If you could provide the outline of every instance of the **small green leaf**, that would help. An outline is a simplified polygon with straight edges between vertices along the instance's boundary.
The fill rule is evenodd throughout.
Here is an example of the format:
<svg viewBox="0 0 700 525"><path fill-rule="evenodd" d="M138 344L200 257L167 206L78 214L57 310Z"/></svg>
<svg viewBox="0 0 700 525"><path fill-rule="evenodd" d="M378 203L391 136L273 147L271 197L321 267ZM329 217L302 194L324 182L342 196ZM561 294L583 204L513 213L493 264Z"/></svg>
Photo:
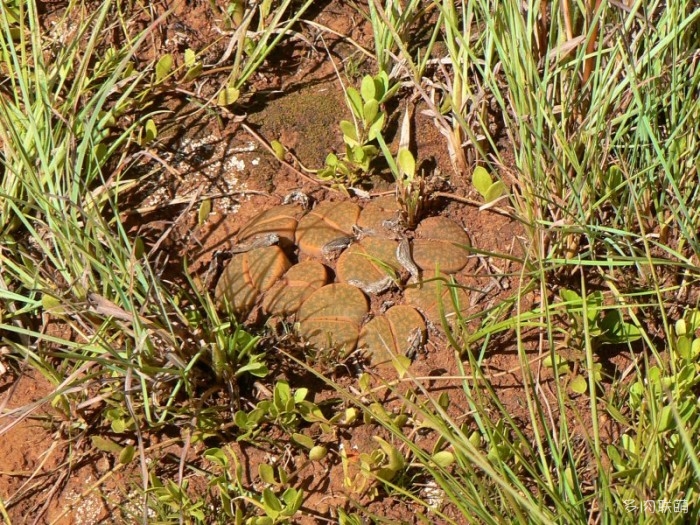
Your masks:
<svg viewBox="0 0 700 525"><path fill-rule="evenodd" d="M572 379L569 384L570 389L574 392L578 394L584 394L587 390L587 382L583 376L578 375Z"/></svg>
<svg viewBox="0 0 700 525"><path fill-rule="evenodd" d="M351 110L358 119L363 119L363 104L360 95L357 90L352 87L346 89L346 94L349 106Z"/></svg>
<svg viewBox="0 0 700 525"><path fill-rule="evenodd" d="M675 324L675 331L678 336L682 336L686 334L687 332L686 324L684 319L679 319Z"/></svg>
<svg viewBox="0 0 700 525"><path fill-rule="evenodd" d="M694 332L700 327L700 310L693 309L687 317L688 322L689 326L689 331Z"/></svg>
<svg viewBox="0 0 700 525"><path fill-rule="evenodd" d="M300 433L293 433L291 437L293 441L304 448L309 449L309 450L313 448L315 444L313 439L310 437Z"/></svg>
<svg viewBox="0 0 700 525"><path fill-rule="evenodd" d="M411 359L404 355L397 355L392 359L392 363L398 374L399 378L403 378L408 370L411 364Z"/></svg>
<svg viewBox="0 0 700 525"><path fill-rule="evenodd" d="M212 210L212 203L210 199L204 199L201 203L198 212L198 223L200 226L205 223Z"/></svg>
<svg viewBox="0 0 700 525"><path fill-rule="evenodd" d="M696 358L700 355L700 339L695 338L697 339L693 339L691 346L691 357Z"/></svg>
<svg viewBox="0 0 700 525"><path fill-rule="evenodd" d="M507 189L505 185L502 181L496 181L490 186L485 194L483 194L484 200L487 204L494 201L506 193Z"/></svg>
<svg viewBox="0 0 700 525"><path fill-rule="evenodd" d="M319 445L315 445L317 446L312 447L309 452L308 456L310 460L315 462L320 461L325 458L328 453L327 447Z"/></svg>
<svg viewBox="0 0 700 525"><path fill-rule="evenodd" d="M276 158L281 161L284 160L286 152L284 147L280 142L276 140L272 140L270 144L271 148L272 148Z"/></svg>
<svg viewBox="0 0 700 525"><path fill-rule="evenodd" d="M200 76L203 69L202 63L198 62L188 69L185 75L184 80L186 82L192 81Z"/></svg>
<svg viewBox="0 0 700 525"><path fill-rule="evenodd" d="M172 68L173 62L173 56L170 54L166 54L161 57L158 61L155 68L156 76L156 82L159 83L163 81L169 74Z"/></svg>
<svg viewBox="0 0 700 525"><path fill-rule="evenodd" d="M124 447L119 455L119 460L118 458L119 463L125 465L131 462L135 455L135 447L132 445L128 445Z"/></svg>
<svg viewBox="0 0 700 525"><path fill-rule="evenodd" d="M282 496L282 500L285 502L286 506L282 514L286 516L290 517L296 513L300 508L303 501L303 491L292 488L288 488L283 492Z"/></svg>
<svg viewBox="0 0 700 525"><path fill-rule="evenodd" d="M268 513L268 515L274 519L279 515L283 508L280 501L270 488L265 488L262 493L262 497L266 512Z"/></svg>
<svg viewBox="0 0 700 525"><path fill-rule="evenodd" d="M560 297L562 298L565 303L572 303L566 307L568 309L579 306L583 299L576 292L568 289L561 289L559 292Z"/></svg>
<svg viewBox="0 0 700 525"><path fill-rule="evenodd" d="M62 305L60 299L52 295L44 293L41 298L41 303L43 308L45 312L50 313L55 315L59 315L65 313L65 310Z"/></svg>
<svg viewBox="0 0 700 525"><path fill-rule="evenodd" d="M407 149L400 149L397 156L397 165L401 176L408 181L413 181L415 174L415 160L411 152Z"/></svg>
<svg viewBox="0 0 700 525"><path fill-rule="evenodd" d="M357 409L353 407L350 407L345 410L343 422L344 424L349 425L353 423L357 420L358 416L359 413Z"/></svg>
<svg viewBox="0 0 700 525"><path fill-rule="evenodd" d="M383 111L370 127L367 133L368 140L371 141L377 138L380 134L382 130L386 115Z"/></svg>
<svg viewBox="0 0 700 525"><path fill-rule="evenodd" d="M556 368L559 376L571 372L570 367L566 359L559 355L555 355L554 360L551 355L544 358L543 365L548 368L553 369L556 362Z"/></svg>
<svg viewBox="0 0 700 525"><path fill-rule="evenodd" d="M477 431L473 431L470 435L468 439L470 443L473 447L478 448L480 447L482 442L482 438L481 434Z"/></svg>
<svg viewBox="0 0 700 525"><path fill-rule="evenodd" d="M196 54L192 49L188 48L187 48L184 53L184 62L187 67L190 68L196 63Z"/></svg>
<svg viewBox="0 0 700 525"><path fill-rule="evenodd" d="M274 468L270 465L265 463L261 463L258 468L259 474L260 479L264 482L271 485L276 485L277 481L275 477Z"/></svg>
<svg viewBox="0 0 700 525"><path fill-rule="evenodd" d="M217 105L224 107L234 104L238 99L240 95L240 91L233 87L226 87L220 91L217 100Z"/></svg>
<svg viewBox="0 0 700 525"><path fill-rule="evenodd" d="M493 179L492 178L486 169L481 166L477 166L473 172L472 177L472 183L475 188L480 194L484 199L493 183Z"/></svg>
<svg viewBox="0 0 700 525"><path fill-rule="evenodd" d="M455 461L455 457L453 453L448 451L440 451L433 455L431 459L433 463L440 467L445 468L450 466Z"/></svg>
<svg viewBox="0 0 700 525"><path fill-rule="evenodd" d="M366 75L363 79L361 85L361 91L362 97L365 102L372 100L376 100L376 87L374 79L370 75Z"/></svg>
<svg viewBox="0 0 700 525"><path fill-rule="evenodd" d="M100 436L96 435L89 438L93 447L104 452L108 452L114 454L120 454L124 448L119 445L110 439Z"/></svg>
<svg viewBox="0 0 700 525"><path fill-rule="evenodd" d="M346 144L352 147L359 146L359 141L357 133L354 124L346 120L340 120L339 126L343 134L343 138Z"/></svg>
<svg viewBox="0 0 700 525"><path fill-rule="evenodd" d="M363 109L363 120L365 127L370 126L375 120L379 112L379 106L376 100L372 99L365 102Z"/></svg>

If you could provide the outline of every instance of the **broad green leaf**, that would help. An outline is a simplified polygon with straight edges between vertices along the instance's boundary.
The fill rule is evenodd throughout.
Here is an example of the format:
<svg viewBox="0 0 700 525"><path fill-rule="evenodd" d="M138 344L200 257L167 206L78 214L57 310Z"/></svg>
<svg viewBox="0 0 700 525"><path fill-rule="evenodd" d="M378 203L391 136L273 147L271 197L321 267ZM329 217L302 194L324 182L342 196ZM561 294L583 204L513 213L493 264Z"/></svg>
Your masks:
<svg viewBox="0 0 700 525"><path fill-rule="evenodd" d="M212 208L212 203L210 199L204 199L201 203L198 212L198 223L200 226L204 224L211 212Z"/></svg>
<svg viewBox="0 0 700 525"><path fill-rule="evenodd" d="M308 394L308 388L302 387L295 389L294 396L294 400L298 403L306 399L306 397Z"/></svg>
<svg viewBox="0 0 700 525"><path fill-rule="evenodd" d="M473 447L478 448L481 446L482 442L482 438L481 434L477 431L473 431L470 435L468 439L470 443Z"/></svg>
<svg viewBox="0 0 700 525"><path fill-rule="evenodd" d="M134 239L133 250L135 259L138 260L144 256L145 252L145 246L144 242L143 237L139 236Z"/></svg>
<svg viewBox="0 0 700 525"><path fill-rule="evenodd" d="M283 145L278 141L273 139L270 143L270 145L274 152L275 156L278 160L284 160L285 156L285 149Z"/></svg>
<svg viewBox="0 0 700 525"><path fill-rule="evenodd" d="M202 63L198 62L188 69L185 75L184 80L186 83L199 77L202 71L203 67Z"/></svg>
<svg viewBox="0 0 700 525"><path fill-rule="evenodd" d="M662 408L658 416L658 425L657 427L659 432L664 432L671 429L675 426L675 422L672 410L672 407L667 405Z"/></svg>
<svg viewBox="0 0 700 525"><path fill-rule="evenodd" d="M184 53L184 62L187 67L190 68L196 63L196 54L192 49L188 48L187 48Z"/></svg>
<svg viewBox="0 0 700 525"><path fill-rule="evenodd" d="M371 141L377 138L377 136L381 133L384 123L386 115L385 113L380 113L380 115L374 122L370 127L368 131L368 140Z"/></svg>
<svg viewBox="0 0 700 525"><path fill-rule="evenodd" d="M89 438L93 447L104 452L108 452L114 454L120 454L123 449L120 445L109 439L101 436L96 435Z"/></svg>
<svg viewBox="0 0 700 525"><path fill-rule="evenodd" d="M431 459L433 463L441 467L445 468L450 466L455 460L454 453L447 451L440 451L433 455Z"/></svg>
<svg viewBox="0 0 700 525"><path fill-rule="evenodd" d="M399 378L403 378L408 370L411 364L411 359L404 355L397 355L392 359L392 363L399 377Z"/></svg>
<svg viewBox="0 0 700 525"><path fill-rule="evenodd" d="M292 440L299 445L309 450L313 448L315 444L313 439L303 434L299 433L292 433Z"/></svg>
<svg viewBox="0 0 700 525"><path fill-rule="evenodd" d="M343 134L343 138L345 143L353 147L355 146L359 146L359 141L357 133L354 125L352 122L345 120L340 120L339 126Z"/></svg>
<svg viewBox="0 0 700 525"><path fill-rule="evenodd" d="M362 97L365 102L372 100L376 100L376 96L377 92L375 82L371 76L365 75L361 83L361 93Z"/></svg>
<svg viewBox="0 0 700 525"><path fill-rule="evenodd" d="M124 447L119 455L119 460L118 458L119 463L125 465L131 462L135 455L135 447L132 445L128 445Z"/></svg>
<svg viewBox="0 0 700 525"><path fill-rule="evenodd" d="M217 100L217 105L224 107L234 104L238 99L240 95L240 91L233 87L226 87L220 91Z"/></svg>
<svg viewBox="0 0 700 525"><path fill-rule="evenodd" d="M277 480L275 474L274 468L270 465L265 463L261 463L258 468L259 478L264 482L271 485L277 485Z"/></svg>
<svg viewBox="0 0 700 525"><path fill-rule="evenodd" d="M374 96L376 100L380 103L385 102L391 94L395 93L396 89L392 89L392 93L388 93L389 89L389 85L390 81L388 75L385 71L382 71L374 77L375 92ZM393 86L398 89L399 84Z"/></svg>
<svg viewBox="0 0 700 525"><path fill-rule="evenodd" d="M229 458L223 450L219 448L210 448L204 452L204 457L209 461L216 464L221 467L228 468L229 464Z"/></svg>
<svg viewBox="0 0 700 525"><path fill-rule="evenodd" d="M689 330L694 333L700 326L700 311L694 308L687 317L687 319L689 326Z"/></svg>
<svg viewBox="0 0 700 525"><path fill-rule="evenodd" d="M494 201L506 193L507 189L505 185L502 181L497 181L491 185L483 196L486 203L489 203Z"/></svg>
<svg viewBox="0 0 700 525"><path fill-rule="evenodd" d="M326 158L324 163L328 166L333 167L337 166L339 162L337 155L333 153L329 153Z"/></svg>
<svg viewBox="0 0 700 525"><path fill-rule="evenodd" d="M279 515L283 508L280 501L274 493L269 488L265 488L262 493L262 498L265 508L267 514L274 519Z"/></svg>
<svg viewBox="0 0 700 525"><path fill-rule="evenodd" d="M303 502L303 496L304 494L302 490L298 490L294 488L289 488L284 491L282 495L282 500L286 503L286 508L283 512L283 515L290 516L294 515L298 511L301 506Z"/></svg>
<svg viewBox="0 0 700 525"><path fill-rule="evenodd" d="M253 376L262 378L267 376L269 370L265 364L258 361L248 363L248 364L242 367L236 368L236 375L237 377L244 374L249 374Z"/></svg>
<svg viewBox="0 0 700 525"><path fill-rule="evenodd" d="M309 452L308 456L311 461L320 461L326 457L328 451L326 447L320 445L316 445L311 448Z"/></svg>
<svg viewBox="0 0 700 525"><path fill-rule="evenodd" d="M347 100L352 111L357 118L363 120L362 110L363 112L363 104L360 95L356 89L352 87L348 87L346 91Z"/></svg>
<svg viewBox="0 0 700 525"><path fill-rule="evenodd" d="M486 169L481 166L475 168L472 174L472 183L475 188L484 199L493 183L493 179L492 178Z"/></svg>
<svg viewBox="0 0 700 525"><path fill-rule="evenodd" d="M148 119L144 127L145 131L144 139L142 144L148 144L152 142L157 138L158 134L157 128L155 123L152 119Z"/></svg>
<svg viewBox="0 0 700 525"><path fill-rule="evenodd" d="M60 299L52 295L44 293L41 297L41 303L44 311L51 314L58 315L65 313L65 310L62 305Z"/></svg>
<svg viewBox="0 0 700 525"><path fill-rule="evenodd" d="M407 149L402 149L398 151L397 160L397 165L399 169L400 175L409 181L413 181L415 174L415 160L411 152Z"/></svg>
<svg viewBox="0 0 700 525"><path fill-rule="evenodd" d="M554 359L549 355L543 359L543 366L548 368L553 369L556 362L557 370L560 375L570 372L570 368L565 358L559 355L555 354Z"/></svg>
<svg viewBox="0 0 700 525"><path fill-rule="evenodd" d="M574 392L578 394L584 394L587 390L587 380L582 376L578 375L572 379L569 384L570 389Z"/></svg>
<svg viewBox="0 0 700 525"><path fill-rule="evenodd" d="M694 358L700 356L700 339L695 338L697 339L693 339L691 346L691 356Z"/></svg>
<svg viewBox="0 0 700 525"><path fill-rule="evenodd" d="M364 103L363 109L363 120L365 127L367 127L374 123L379 111L379 106L376 100L372 99Z"/></svg>
<svg viewBox="0 0 700 525"><path fill-rule="evenodd" d="M161 57L158 61L155 68L156 78L156 82L159 83L163 81L169 74L172 68L173 62L173 56L170 54L166 54Z"/></svg>
<svg viewBox="0 0 700 525"><path fill-rule="evenodd" d="M560 297L567 303L572 303L571 306L579 306L582 300L580 296L574 291L567 289L561 289L559 292Z"/></svg>

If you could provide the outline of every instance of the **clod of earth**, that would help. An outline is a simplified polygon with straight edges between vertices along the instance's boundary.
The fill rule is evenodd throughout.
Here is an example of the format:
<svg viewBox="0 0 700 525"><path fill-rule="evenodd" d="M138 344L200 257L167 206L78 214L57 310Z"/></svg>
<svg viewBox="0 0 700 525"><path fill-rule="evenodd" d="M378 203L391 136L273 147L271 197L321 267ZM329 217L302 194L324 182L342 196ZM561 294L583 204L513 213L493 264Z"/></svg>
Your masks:
<svg viewBox="0 0 700 525"><path fill-rule="evenodd" d="M279 235L280 243L285 249L294 246L295 234L298 222L304 211L301 206L293 204L276 206L257 215L239 232L238 237L239 243L245 243L257 237L272 234Z"/></svg>
<svg viewBox="0 0 700 525"><path fill-rule="evenodd" d="M366 291L371 290L374 283L387 282L387 277L394 277L401 267L396 257L397 242L392 240L374 237L365 237L358 243L352 245L341 254L336 264L336 274L340 282L351 284ZM384 290L378 290L374 293L379 293ZM388 279L389 285L392 279Z"/></svg>
<svg viewBox="0 0 700 525"><path fill-rule="evenodd" d="M442 217L429 217L421 222L416 230L416 237L413 242L412 256L414 261L423 272L428 273L436 269L447 274L458 273L468 263L468 255L466 248L470 246L470 239L464 229L452 220Z"/></svg>
<svg viewBox="0 0 700 525"><path fill-rule="evenodd" d="M302 305L298 312L300 334L315 347L343 349L347 352L354 350L358 340L360 325L369 310L368 300L362 291L350 285L341 283L325 286L312 293Z"/></svg>
<svg viewBox="0 0 700 525"><path fill-rule="evenodd" d="M354 203L345 201L340 203L332 202L325 202L320 204L301 219L296 227L296 243L302 253L317 257L322 257L324 247L328 244L343 238L353 236L353 228L356 224L360 213L360 207Z"/></svg>
<svg viewBox="0 0 700 525"><path fill-rule="evenodd" d="M375 317L364 326L360 334L358 348L367 350L370 359L373 364L377 364L388 361L394 356L414 354L418 349L424 345L426 336L426 326L422 316L414 307L403 305L399 305L391 308L383 315Z"/></svg>
<svg viewBox="0 0 700 525"><path fill-rule="evenodd" d="M261 294L270 289L277 280L291 267L291 263L282 249L278 246L267 247L254 249L248 252L235 255L224 270L215 290L215 301L220 305L227 301L235 315L245 318L252 309Z"/></svg>
<svg viewBox="0 0 700 525"><path fill-rule="evenodd" d="M280 316L294 314L313 292L326 285L328 280L328 271L324 265L317 261L307 260L291 267L284 275L265 295L262 309L269 314Z"/></svg>
<svg viewBox="0 0 700 525"><path fill-rule="evenodd" d="M455 318L457 310L463 314L469 305L468 295L464 288L450 284L450 277L442 273L437 279L427 280L420 285L413 285L405 289L404 296L407 303L415 307L425 315L428 320L439 326L441 321L440 308L441 304L445 316L449 322ZM424 275L425 280L434 276Z"/></svg>
<svg viewBox="0 0 700 525"><path fill-rule="evenodd" d="M396 200L394 196L383 196L369 202L361 211L357 224L362 230L367 230L379 235L387 234L389 230L386 225L397 221L400 212Z"/></svg>

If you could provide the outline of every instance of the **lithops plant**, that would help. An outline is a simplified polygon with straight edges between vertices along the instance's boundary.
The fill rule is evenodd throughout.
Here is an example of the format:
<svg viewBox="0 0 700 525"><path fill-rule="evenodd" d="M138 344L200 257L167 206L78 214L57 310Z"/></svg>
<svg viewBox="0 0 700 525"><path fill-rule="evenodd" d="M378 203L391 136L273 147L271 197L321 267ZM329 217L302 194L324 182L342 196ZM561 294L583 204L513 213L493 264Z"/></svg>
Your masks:
<svg viewBox="0 0 700 525"><path fill-rule="evenodd" d="M366 237L357 243L352 245L341 254L336 263L336 274L340 282L350 284L359 288L369 294L376 294L385 291L392 283L400 268L400 264L396 257L397 242L390 239L374 237Z"/></svg>
<svg viewBox="0 0 700 525"><path fill-rule="evenodd" d="M468 253L465 248L470 247L470 239L464 229L452 220L442 217L429 217L421 222L416 230L416 237L413 241L412 257L418 267L426 273L435 270L449 274L457 273L468 263Z"/></svg>
<svg viewBox="0 0 700 525"><path fill-rule="evenodd" d="M290 267L291 263L280 246L269 246L234 255L224 271L215 289L215 301L220 305L227 301L232 310L238 317L242 318L248 315L262 293L268 290Z"/></svg>
<svg viewBox="0 0 700 525"><path fill-rule="evenodd" d="M296 313L301 306L313 292L327 284L328 278L328 270L322 263L312 260L307 260L291 267L284 275L265 295L263 303L263 311L273 315L282 316Z"/></svg>
<svg viewBox="0 0 700 525"><path fill-rule="evenodd" d="M357 224L361 229L376 235L382 235L386 236L391 233L391 226L398 223L400 212L396 200L394 196L383 196L368 202L362 210L358 219Z"/></svg>
<svg viewBox="0 0 700 525"><path fill-rule="evenodd" d="M425 281L420 285L411 285L404 290L404 297L407 303L413 306L423 313L428 320L437 325L441 323L440 307L442 307L446 319L450 322L455 318L457 310L454 304L457 304L460 312L464 312L469 304L467 293L463 288L451 284L449 275L441 274L436 278Z"/></svg>
<svg viewBox="0 0 700 525"><path fill-rule="evenodd" d="M368 301L364 293L357 288L347 284L338 283L325 286L312 293L302 305L298 312L300 334L316 348L327 348L344 349L347 353L354 349L358 341L361 322L368 313Z"/></svg>
<svg viewBox="0 0 700 525"><path fill-rule="evenodd" d="M362 328L357 348L366 350L372 363L376 364L390 360L393 356L404 355L412 358L418 350L424 345L426 336L426 326L422 316L415 308L405 305L399 305L391 308L383 315L375 317Z"/></svg>
<svg viewBox="0 0 700 525"><path fill-rule="evenodd" d="M353 228L356 224L360 213L360 207L354 203L345 201L343 202L325 202L320 204L301 219L296 227L296 243L302 253L319 258L329 254L328 248L332 243L345 239L349 241L354 237Z"/></svg>
<svg viewBox="0 0 700 525"><path fill-rule="evenodd" d="M251 220L238 234L238 242L242 244L250 243L256 238L263 236L275 235L279 238L279 243L285 248L291 248L294 244L296 230L299 218L303 215L304 211L302 207L298 205L290 204L273 207L261 213Z"/></svg>

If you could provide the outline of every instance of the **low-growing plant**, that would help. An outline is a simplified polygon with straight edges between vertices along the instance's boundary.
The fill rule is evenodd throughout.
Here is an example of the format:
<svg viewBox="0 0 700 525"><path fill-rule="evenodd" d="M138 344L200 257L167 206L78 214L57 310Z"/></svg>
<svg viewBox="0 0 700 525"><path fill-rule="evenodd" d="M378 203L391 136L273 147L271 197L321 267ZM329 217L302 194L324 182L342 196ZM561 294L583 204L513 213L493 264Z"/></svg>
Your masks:
<svg viewBox="0 0 700 525"><path fill-rule="evenodd" d="M397 203L401 211L403 224L408 228L412 228L416 226L421 217L426 198L424 177L416 172L416 161L409 148L411 140L410 113L407 107L402 120L398 152L394 160L388 146L381 135L377 136L377 140L381 148L382 153L394 178L396 186L395 190Z"/></svg>
<svg viewBox="0 0 700 525"><path fill-rule="evenodd" d="M670 361L665 364L648 365L645 372L639 371L637 380L630 385L626 405L628 409L624 415L616 410L610 412L624 427L618 443L608 445L606 451L611 461L614 477L625 482L613 485L612 492L616 501L630 510L647 511L646 502L667 506L652 511L667 513L674 523L692 523L700 517L700 509L695 503L698 499L698 488L696 480L700 477L700 446L692 438L700 429L700 412L697 401L697 387L700 382L700 338L696 335L700 325L700 310L692 309L676 322L669 344Z"/></svg>
<svg viewBox="0 0 700 525"><path fill-rule="evenodd" d="M304 499L304 491L289 486L277 493L268 486L258 493L245 489L242 483L242 468L232 451L227 451L217 448L211 448L204 453L204 457L215 465L220 473L210 479L210 485L218 494L221 504L221 510L229 521L238 525L274 525L282 523L290 523L299 511ZM261 480L274 486L279 484L269 466L261 469ZM284 479L286 475L283 470L278 469ZM285 479L281 484L287 484Z"/></svg>
<svg viewBox="0 0 700 525"><path fill-rule="evenodd" d="M392 86L386 73L382 72L373 77L368 75L362 79L360 91L350 85L345 91L346 102L351 112L353 121L343 120L339 124L346 148L344 156L340 157L332 152L325 159L325 167L318 171L318 175L321 179L354 184L361 180L369 171L371 162L377 157L378 149L372 143L381 134L386 118L386 114L381 106L400 88L398 84Z"/></svg>
<svg viewBox="0 0 700 525"><path fill-rule="evenodd" d="M506 193L506 186L502 181L498 180L494 181L490 173L483 166L477 166L472 173L472 184L484 200L487 205L497 200Z"/></svg>
<svg viewBox="0 0 700 525"><path fill-rule="evenodd" d="M328 426L336 420L329 421L325 418L318 405L306 399L308 388L298 388L293 392L287 382L281 380L275 383L271 399L260 401L251 411L239 410L235 413L234 421L242 433L238 436L237 440L254 440L262 429L261 424L273 424L278 426L283 430L291 435L295 434L303 422L313 423L318 422Z"/></svg>

